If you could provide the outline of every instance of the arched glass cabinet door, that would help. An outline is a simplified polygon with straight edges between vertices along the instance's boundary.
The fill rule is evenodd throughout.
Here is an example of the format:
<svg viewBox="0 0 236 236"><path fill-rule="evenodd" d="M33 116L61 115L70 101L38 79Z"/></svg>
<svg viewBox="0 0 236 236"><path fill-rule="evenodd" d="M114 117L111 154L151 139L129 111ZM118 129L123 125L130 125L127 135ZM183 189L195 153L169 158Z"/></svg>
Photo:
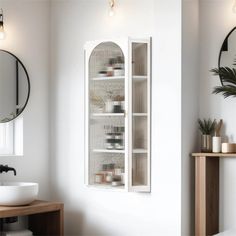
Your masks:
<svg viewBox="0 0 236 236"><path fill-rule="evenodd" d="M118 44L113 42L102 42L90 47L90 51L87 49L86 59L87 69L86 67L87 91L87 135L86 140L87 138L87 167L88 171L87 176L87 184L90 186L125 189L125 175L127 167L126 163L127 137L126 130L127 122L125 116L126 102L126 69L124 52Z"/></svg>

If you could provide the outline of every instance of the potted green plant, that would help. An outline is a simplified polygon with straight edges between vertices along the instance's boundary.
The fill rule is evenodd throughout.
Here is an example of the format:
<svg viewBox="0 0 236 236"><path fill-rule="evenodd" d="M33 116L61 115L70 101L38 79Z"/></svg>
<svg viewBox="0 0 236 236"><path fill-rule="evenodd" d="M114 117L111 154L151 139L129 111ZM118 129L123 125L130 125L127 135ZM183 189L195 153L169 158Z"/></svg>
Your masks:
<svg viewBox="0 0 236 236"><path fill-rule="evenodd" d="M224 98L231 97L229 96L236 97L236 70L235 68L223 67L219 67L221 68L216 68L211 70L214 74L215 75L219 75L221 79L222 83L222 85L221 86L217 86L213 89L213 93L216 94L223 94Z"/></svg>
<svg viewBox="0 0 236 236"><path fill-rule="evenodd" d="M212 152L212 135L215 129L216 120L212 121L211 119L206 119L200 120L202 119L198 119L198 123L199 129L201 133L201 152Z"/></svg>

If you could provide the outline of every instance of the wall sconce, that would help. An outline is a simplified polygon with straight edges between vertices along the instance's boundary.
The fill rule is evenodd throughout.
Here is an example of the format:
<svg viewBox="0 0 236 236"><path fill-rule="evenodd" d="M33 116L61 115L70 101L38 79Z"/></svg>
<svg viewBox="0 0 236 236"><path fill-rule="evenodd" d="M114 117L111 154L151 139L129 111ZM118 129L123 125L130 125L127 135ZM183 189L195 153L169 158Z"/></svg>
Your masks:
<svg viewBox="0 0 236 236"><path fill-rule="evenodd" d="M5 38L6 35L4 29L3 15L3 11L4 10L0 9L0 40L6 39Z"/></svg>
<svg viewBox="0 0 236 236"><path fill-rule="evenodd" d="M233 13L235 13L236 15L236 0L235 0L232 8Z"/></svg>
<svg viewBox="0 0 236 236"><path fill-rule="evenodd" d="M115 8L114 10L115 6L115 0L109 0L109 8L110 6L109 13L110 18L111 17L115 15Z"/></svg>

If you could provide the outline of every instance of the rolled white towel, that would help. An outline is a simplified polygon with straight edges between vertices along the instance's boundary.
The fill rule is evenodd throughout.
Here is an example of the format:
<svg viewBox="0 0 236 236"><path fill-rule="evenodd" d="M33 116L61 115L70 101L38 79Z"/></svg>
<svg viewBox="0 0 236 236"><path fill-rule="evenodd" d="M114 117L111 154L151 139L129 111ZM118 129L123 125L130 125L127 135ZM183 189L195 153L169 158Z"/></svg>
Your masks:
<svg viewBox="0 0 236 236"><path fill-rule="evenodd" d="M33 236L33 235L32 231L28 230L18 230L14 231L8 231L2 232L2 234L0 235L5 236Z"/></svg>

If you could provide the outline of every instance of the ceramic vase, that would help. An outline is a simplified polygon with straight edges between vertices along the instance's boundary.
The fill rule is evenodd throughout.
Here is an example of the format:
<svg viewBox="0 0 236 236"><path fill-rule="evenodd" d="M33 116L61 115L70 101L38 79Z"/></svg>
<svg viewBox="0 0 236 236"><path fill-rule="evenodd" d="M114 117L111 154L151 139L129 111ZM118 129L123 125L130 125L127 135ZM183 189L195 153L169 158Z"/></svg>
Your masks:
<svg viewBox="0 0 236 236"><path fill-rule="evenodd" d="M212 136L210 135L201 135L201 152L205 152L207 153L212 152Z"/></svg>

